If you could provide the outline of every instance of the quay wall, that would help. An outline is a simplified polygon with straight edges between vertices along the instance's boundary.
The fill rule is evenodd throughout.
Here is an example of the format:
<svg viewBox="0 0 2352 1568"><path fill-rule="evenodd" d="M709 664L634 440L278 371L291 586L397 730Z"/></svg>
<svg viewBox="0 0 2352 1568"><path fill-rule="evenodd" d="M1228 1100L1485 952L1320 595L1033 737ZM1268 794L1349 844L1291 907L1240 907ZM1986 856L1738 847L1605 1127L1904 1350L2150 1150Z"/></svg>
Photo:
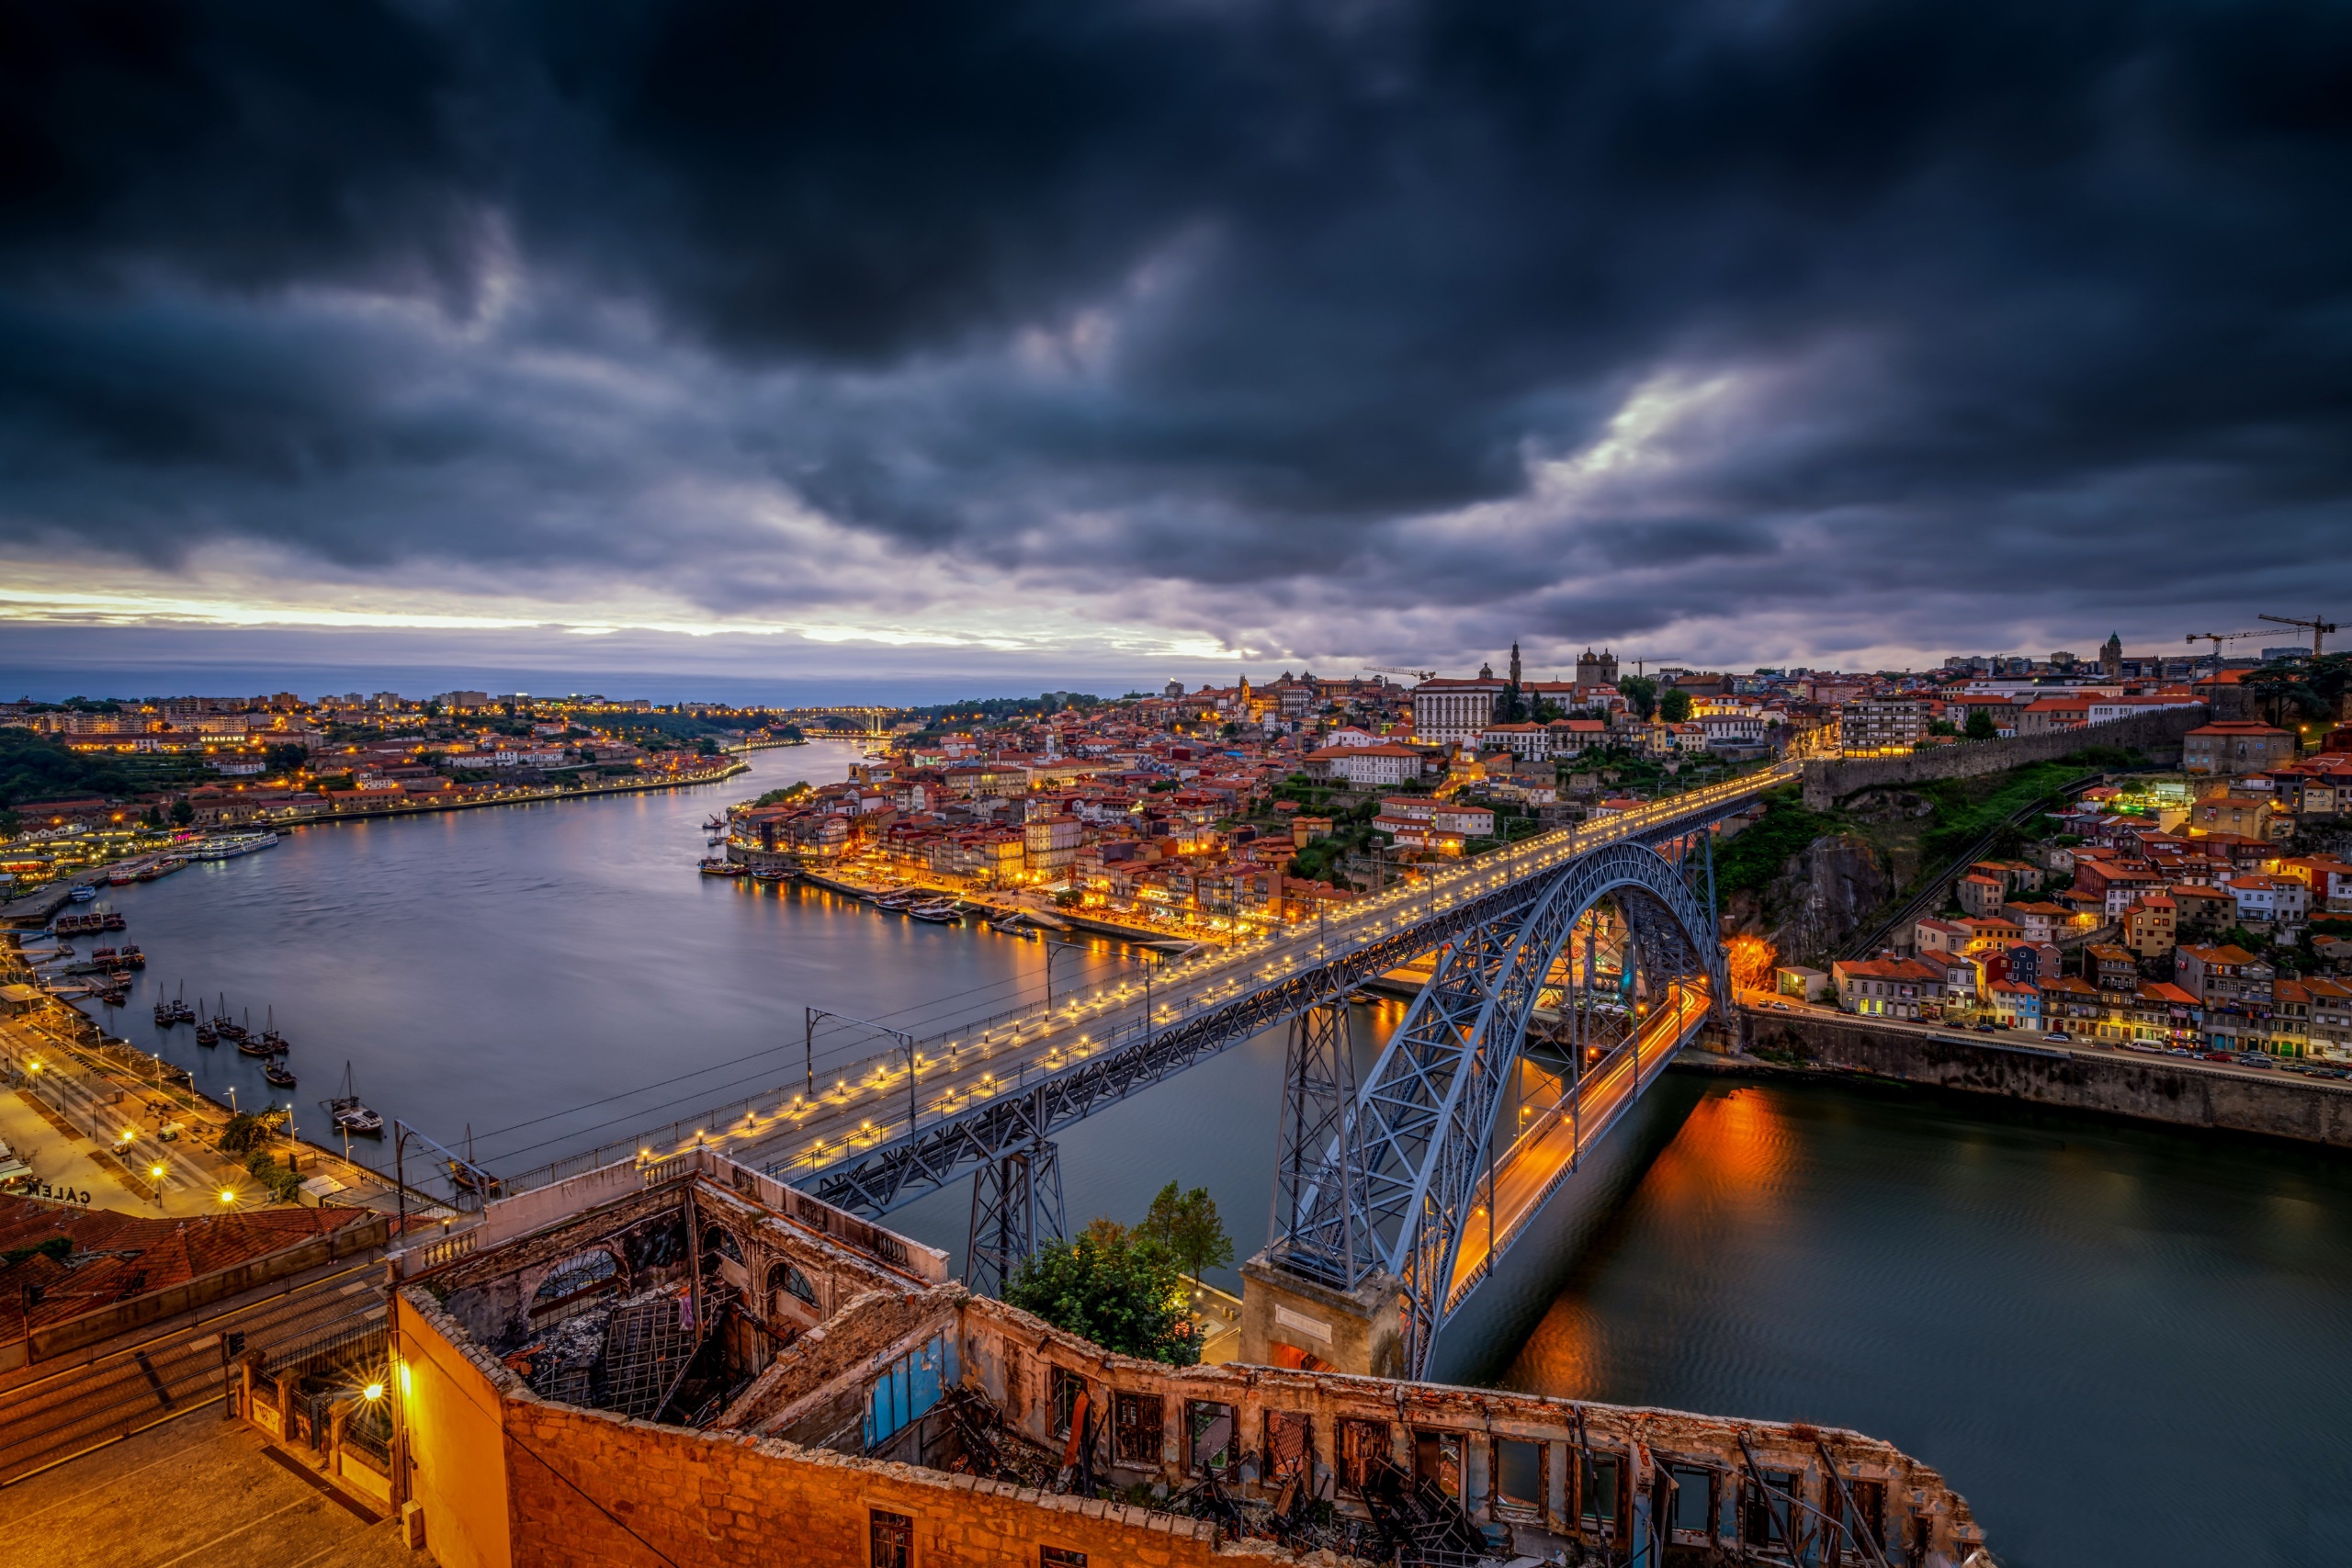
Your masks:
<svg viewBox="0 0 2352 1568"><path fill-rule="evenodd" d="M1973 777L2064 757L2091 747L2136 747L2160 764L2177 764L2185 735L2208 721L2206 708L2195 705L2046 734L1982 741L1962 741L1905 756L1805 761L1802 798L1806 808L1825 812L1862 789L1898 787L1942 778Z"/></svg>
<svg viewBox="0 0 2352 1568"><path fill-rule="evenodd" d="M2170 1125L2253 1134L2352 1150L2352 1086L2283 1075L2211 1069L2175 1058L2089 1053L1991 1037L1963 1041L1851 1019L1749 1012L1749 1050L1813 1069L1860 1074Z"/></svg>

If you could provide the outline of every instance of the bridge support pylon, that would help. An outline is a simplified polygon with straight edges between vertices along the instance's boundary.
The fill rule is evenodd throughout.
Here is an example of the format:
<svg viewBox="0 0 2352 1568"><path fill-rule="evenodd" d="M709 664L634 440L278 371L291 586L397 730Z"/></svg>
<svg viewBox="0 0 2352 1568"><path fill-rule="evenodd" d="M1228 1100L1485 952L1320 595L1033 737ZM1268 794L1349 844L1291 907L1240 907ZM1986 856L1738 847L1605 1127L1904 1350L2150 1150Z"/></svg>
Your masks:
<svg viewBox="0 0 2352 1568"><path fill-rule="evenodd" d="M1040 1246L1067 1239L1057 1146L1051 1140L1042 1139L986 1162L975 1172L967 1254L966 1283L977 1292L1001 1298L1006 1284Z"/></svg>
<svg viewBox="0 0 2352 1568"><path fill-rule="evenodd" d="M1244 1285L1238 1362L1394 1378L1408 1376L1404 1334L1407 1306L1403 1282L1384 1269L1374 1269L1351 1290L1304 1277L1291 1269L1272 1248L1248 1258L1240 1269Z"/></svg>

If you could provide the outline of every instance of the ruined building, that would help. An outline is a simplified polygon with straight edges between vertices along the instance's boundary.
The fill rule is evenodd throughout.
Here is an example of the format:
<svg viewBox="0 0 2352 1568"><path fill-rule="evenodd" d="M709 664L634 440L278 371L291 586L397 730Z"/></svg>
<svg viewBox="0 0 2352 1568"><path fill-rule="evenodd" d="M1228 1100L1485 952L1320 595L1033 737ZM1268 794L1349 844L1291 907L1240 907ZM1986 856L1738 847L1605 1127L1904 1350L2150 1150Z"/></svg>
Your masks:
<svg viewBox="0 0 2352 1568"><path fill-rule="evenodd" d="M393 1490L435 1560L448 1565L856 1564L860 1568L1286 1562L1315 1549L1371 1561L1444 1563L1765 1562L1990 1568L1967 1506L1935 1472L1882 1441L1848 1432L1261 1366L1172 1367L1115 1356L946 1280L944 1257L706 1152L616 1166L492 1205L482 1224L395 1259Z"/></svg>

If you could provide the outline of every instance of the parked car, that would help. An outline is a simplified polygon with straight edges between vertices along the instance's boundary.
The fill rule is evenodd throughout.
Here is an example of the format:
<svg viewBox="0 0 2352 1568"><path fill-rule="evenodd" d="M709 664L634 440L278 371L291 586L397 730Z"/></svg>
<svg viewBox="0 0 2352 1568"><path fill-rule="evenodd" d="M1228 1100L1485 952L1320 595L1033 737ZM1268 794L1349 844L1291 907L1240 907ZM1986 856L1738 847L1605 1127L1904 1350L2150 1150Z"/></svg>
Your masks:
<svg viewBox="0 0 2352 1568"><path fill-rule="evenodd" d="M2200 1059L2217 1063L2232 1063L2236 1059L2229 1053L2219 1051L2208 1051L2200 1054Z"/></svg>
<svg viewBox="0 0 2352 1568"><path fill-rule="evenodd" d="M1774 1010L1792 1010L1789 1003L1782 1001L1775 1001L1770 1004Z"/></svg>
<svg viewBox="0 0 2352 1568"><path fill-rule="evenodd" d="M1980 1023L1974 1026L1975 1032L1991 1033L1998 1032L1996 1025L1989 1023Z"/></svg>
<svg viewBox="0 0 2352 1568"><path fill-rule="evenodd" d="M2245 1066L2267 1069L2276 1068L2277 1063L2271 1058L2263 1055L2252 1053L2245 1053L2234 1058L2236 1064Z"/></svg>

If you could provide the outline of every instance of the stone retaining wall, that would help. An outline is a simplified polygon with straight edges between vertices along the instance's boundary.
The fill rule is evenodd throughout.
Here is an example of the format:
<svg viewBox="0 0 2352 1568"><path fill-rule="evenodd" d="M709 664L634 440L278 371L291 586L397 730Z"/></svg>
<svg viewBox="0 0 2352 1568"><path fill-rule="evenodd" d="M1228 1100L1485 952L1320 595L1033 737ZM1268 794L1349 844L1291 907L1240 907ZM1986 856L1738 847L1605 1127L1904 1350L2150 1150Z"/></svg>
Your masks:
<svg viewBox="0 0 2352 1568"><path fill-rule="evenodd" d="M1814 1066L2168 1124L2256 1134L2352 1150L2352 1086L2290 1076L2208 1070L2174 1058L2076 1052L2016 1036L1984 1036L1966 1041L1838 1017L1747 1013L1750 1049Z"/></svg>
<svg viewBox="0 0 2352 1568"><path fill-rule="evenodd" d="M1962 741L1905 756L1806 761L1804 765L1803 796L1806 808L1824 811L1864 789L1914 784L1935 779L1978 776L2064 757L2091 747L2136 747L2159 763L2177 764L2185 734L2208 721L2202 705L2169 709L2049 734L1984 741Z"/></svg>

